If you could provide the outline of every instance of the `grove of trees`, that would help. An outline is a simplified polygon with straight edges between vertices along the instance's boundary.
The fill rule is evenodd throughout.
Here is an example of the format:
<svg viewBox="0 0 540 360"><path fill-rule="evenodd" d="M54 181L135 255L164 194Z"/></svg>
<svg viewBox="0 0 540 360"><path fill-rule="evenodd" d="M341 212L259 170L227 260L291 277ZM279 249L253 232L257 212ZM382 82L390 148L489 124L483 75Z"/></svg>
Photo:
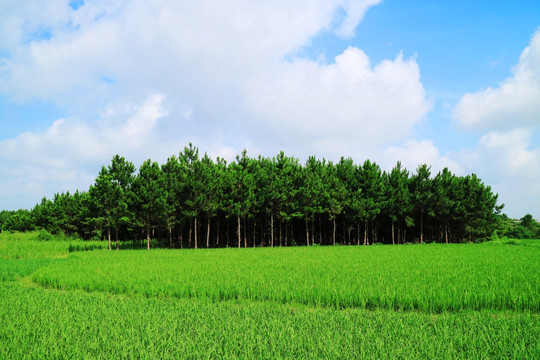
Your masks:
<svg viewBox="0 0 540 360"><path fill-rule="evenodd" d="M116 155L108 166L103 166L88 191L56 194L53 199L45 198L31 210L5 211L0 212L0 228L9 231L44 230L53 233L78 236L84 239L97 238L107 240L110 248L126 240L143 240L150 249L150 239L157 239L162 246L177 247L252 247L267 246L360 244L420 242L453 242L472 241L490 236L500 226L502 205L497 205L497 195L475 175L455 176L447 168L433 175L429 166L423 164L412 174L398 162L390 172L383 171L376 163L367 160L362 164L355 164L351 158L342 158L336 163L311 157L302 165L297 158L280 153L272 158L263 157L251 158L243 151L231 164L220 158L213 160L207 155L200 156L198 149L190 144L177 156L172 156L162 165L147 159L138 169L123 157Z"/></svg>

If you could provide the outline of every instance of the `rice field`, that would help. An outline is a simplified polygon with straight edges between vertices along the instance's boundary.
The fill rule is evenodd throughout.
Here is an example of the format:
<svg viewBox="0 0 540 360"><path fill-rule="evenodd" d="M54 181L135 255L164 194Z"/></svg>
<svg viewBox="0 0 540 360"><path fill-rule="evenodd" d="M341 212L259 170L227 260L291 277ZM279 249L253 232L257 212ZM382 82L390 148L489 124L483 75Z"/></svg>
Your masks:
<svg viewBox="0 0 540 360"><path fill-rule="evenodd" d="M368 247L334 247L197 250L142 250L62 252L62 256L53 256L42 242L47 256L39 257L40 250L34 247L28 258L0 258L0 359L92 358L205 359L434 359L477 358L481 359L540 358L540 247L528 244L516 245L494 244L374 246Z"/></svg>
<svg viewBox="0 0 540 360"><path fill-rule="evenodd" d="M55 258L67 257L69 253L79 251L87 251L99 249L107 249L108 245L105 241L88 241L76 240L71 238L55 237L51 241L47 240L42 240L41 232L16 233L0 232L0 259L32 259ZM48 233L45 238L52 237Z"/></svg>
<svg viewBox="0 0 540 360"><path fill-rule="evenodd" d="M319 307L412 310L434 312L468 310L506 310L539 312L540 308L540 248L510 245L478 244L435 244L423 246L315 247L196 250L166 250L77 253L66 260L38 270L32 277L33 281L47 287L107 292L114 294L139 294L147 296L167 296L181 298L208 298L215 301L228 300L271 301L279 303L294 303Z"/></svg>

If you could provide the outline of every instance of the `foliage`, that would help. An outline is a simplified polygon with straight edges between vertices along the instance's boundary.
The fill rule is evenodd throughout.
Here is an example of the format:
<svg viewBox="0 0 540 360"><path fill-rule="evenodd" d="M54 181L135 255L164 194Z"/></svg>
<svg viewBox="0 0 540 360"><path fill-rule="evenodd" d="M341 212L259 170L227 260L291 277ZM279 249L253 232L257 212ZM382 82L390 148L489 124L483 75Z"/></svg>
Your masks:
<svg viewBox="0 0 540 360"><path fill-rule="evenodd" d="M67 257L69 253L77 251L85 251L97 249L106 249L107 243L100 241L85 241L73 238L60 236L54 236L44 231L24 233L12 233L4 232L0 233L0 259L40 259L63 258Z"/></svg>
<svg viewBox="0 0 540 360"><path fill-rule="evenodd" d="M504 237L519 239L534 239L532 238L540 239L540 223L533 218L531 214L527 214L519 220L513 220L504 214L498 217L498 228L497 232L499 236Z"/></svg>
<svg viewBox="0 0 540 360"><path fill-rule="evenodd" d="M250 158L245 150L230 163L218 158L215 162L206 154L200 157L198 148L190 144L177 156L172 156L161 166L149 159L140 166L137 173L133 164L118 155L114 156L110 165L102 167L94 183L87 192L62 193L49 200L45 198L31 210L6 211L0 212L0 227L7 231L45 230L53 234L76 235L85 239L106 238L111 249L113 233L118 250L120 241L145 239L149 248L152 238L171 247L212 247L285 246L293 244L321 245L423 242L461 242L487 238L497 229L502 234L498 196L475 175L457 176L446 169L432 175L430 166L423 164L412 174L399 163L389 172L382 171L379 165L368 160L356 165L352 159L343 157L336 163L310 157L303 166L297 158L286 155L283 151L273 158ZM538 236L540 228L532 218L525 217L520 226L508 227L505 236L528 237Z"/></svg>
<svg viewBox="0 0 540 360"><path fill-rule="evenodd" d="M120 252L79 253L63 262L54 264L35 273L32 279L45 286L125 294L136 293L149 296L202 297L217 300L243 299L253 301L290 302L327 307L378 308L400 310L416 309L432 312L489 309L540 312L540 248L488 244L466 244L418 246L333 247L265 249L226 249L194 251L179 251L157 250L150 255L140 251Z"/></svg>
<svg viewBox="0 0 540 360"><path fill-rule="evenodd" d="M332 358L347 359L370 358L390 359L401 358L482 358L499 359L540 357L540 318L538 308L539 267L538 258L540 247L487 244L403 246L286 248L280 249L224 249L214 250L90 252L73 254L61 259L0 259L0 359L50 358L158 358L163 359L194 358L225 359ZM38 234L2 233L0 242L29 242L43 250L52 243L65 244L69 241L36 241ZM345 307L356 292L373 300L371 308ZM416 311L405 311L408 299L418 297ZM50 288L33 283L34 277ZM179 294L183 287L190 295ZM348 284L357 287L349 291Z"/></svg>
<svg viewBox="0 0 540 360"><path fill-rule="evenodd" d="M52 238L52 234L45 230L41 230L38 234L37 239L41 241L50 241Z"/></svg>
<svg viewBox="0 0 540 360"><path fill-rule="evenodd" d="M539 358L538 342L540 318L538 314L473 312L430 314L415 312L371 311L357 309L341 310L305 307L287 304L238 302L210 302L203 299L190 299L178 301L137 296L121 297L100 293L88 293L75 291L59 292L38 288L25 288L16 284L0 283L0 338L2 342L0 357L4 359L47 358L72 358L227 359L337 358L342 359L376 358L381 359L410 358L426 359L477 358L503 359L512 358Z"/></svg>

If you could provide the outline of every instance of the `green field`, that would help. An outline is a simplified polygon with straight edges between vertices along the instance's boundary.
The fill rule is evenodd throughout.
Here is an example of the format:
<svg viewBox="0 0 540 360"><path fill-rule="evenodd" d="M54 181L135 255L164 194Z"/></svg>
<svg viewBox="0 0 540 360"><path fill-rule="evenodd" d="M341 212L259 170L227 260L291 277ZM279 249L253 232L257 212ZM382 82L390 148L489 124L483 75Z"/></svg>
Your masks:
<svg viewBox="0 0 540 360"><path fill-rule="evenodd" d="M57 244L29 239L15 239L0 235L0 359L21 358L261 358L266 359L289 358L374 358L483 358L487 359L540 358L540 248L533 240L514 245L506 244L416 245L355 247L313 247L199 250L170 250L74 251L94 248L81 245L64 247ZM17 240L19 249L32 249L18 252L12 248Z"/></svg>

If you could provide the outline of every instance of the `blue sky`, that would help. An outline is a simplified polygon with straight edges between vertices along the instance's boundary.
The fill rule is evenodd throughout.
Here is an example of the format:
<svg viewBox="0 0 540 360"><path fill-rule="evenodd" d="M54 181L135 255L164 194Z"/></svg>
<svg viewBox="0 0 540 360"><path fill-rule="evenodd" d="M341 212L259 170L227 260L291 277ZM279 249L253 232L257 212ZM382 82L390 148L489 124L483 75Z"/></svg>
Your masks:
<svg viewBox="0 0 540 360"><path fill-rule="evenodd" d="M400 159L412 172L420 162L431 164L434 173L446 166L461 176L474 172L494 188L509 215L518 218L529 212L540 219L540 2L342 0L254 1L242 0L217 2L202 0L195 3L172 1L115 0L73 1L64 0L12 2L0 4L0 209L30 208L43 197L67 190L86 190L98 172L117 152L139 165L146 157L162 162L191 142L214 157L221 156L230 160L245 147L249 154L272 156L282 149L302 160L311 154L336 161L343 154L360 162L369 157L388 170Z"/></svg>

